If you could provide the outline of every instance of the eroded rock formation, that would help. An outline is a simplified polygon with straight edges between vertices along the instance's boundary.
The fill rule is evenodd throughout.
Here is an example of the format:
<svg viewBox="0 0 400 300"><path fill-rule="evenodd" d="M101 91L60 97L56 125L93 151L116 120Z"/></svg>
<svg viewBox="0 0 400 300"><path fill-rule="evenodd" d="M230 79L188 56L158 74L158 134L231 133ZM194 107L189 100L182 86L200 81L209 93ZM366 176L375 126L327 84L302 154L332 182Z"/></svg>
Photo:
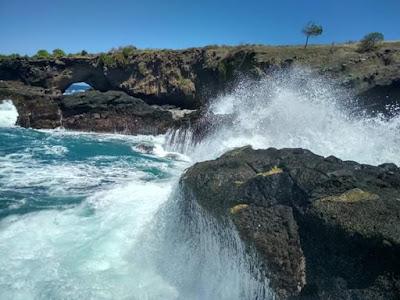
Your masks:
<svg viewBox="0 0 400 300"><path fill-rule="evenodd" d="M279 298L326 299L397 299L400 294L400 263L398 259L400 252L400 169L393 164L385 164L377 167L339 159L331 156L324 158L304 149L281 149L253 150L250 146L230 151L216 160L199 163L188 169L181 179L182 188L188 200L196 201L218 219L227 218L233 221L246 244L256 250L264 265L264 270Z"/></svg>
<svg viewBox="0 0 400 300"><path fill-rule="evenodd" d="M83 93L78 93L62 97L59 104L62 115L62 126L69 129L77 130L124 133L133 134L150 134L154 135L164 133L170 128L174 127L175 121L171 112L167 110L156 107L150 106L140 99L128 95L123 92L111 91L102 93L97 91L90 91Z"/></svg>
<svg viewBox="0 0 400 300"><path fill-rule="evenodd" d="M154 135L166 133L168 129L184 126L198 117L197 115L191 116L192 111L169 107L152 106L139 99L120 91L114 91L102 92L94 90L70 95L61 95L50 90L22 84L17 81L2 81L0 85L0 99L12 99L19 112L17 124L24 127L48 129L63 127L67 129L88 131L130 134L150 134Z"/></svg>
<svg viewBox="0 0 400 300"><path fill-rule="evenodd" d="M277 70L290 68L294 66L304 66L334 79L343 86L351 88L353 92L360 94L360 104L377 112L385 111L388 104L395 105L399 104L400 78L400 43L386 43L378 50L365 53L357 53L355 45L316 46L305 49L297 47L237 46L239 47L217 46L179 50L136 50L125 56L120 52L98 55L43 59L25 58L4 58L0 60L0 97L13 99L20 116L18 124L25 127L42 128L54 128L60 126L60 120L64 118L64 127L83 130L112 131L116 128L127 133L146 133L163 132L170 122L166 120L169 110L163 111L148 107L144 109L144 104L165 106L170 105L182 109L201 109L214 97L229 90L236 85L236 81L242 77L259 78L270 74ZM84 114L72 116L69 106L62 103L70 99L62 94L69 85L76 82L85 82L91 85L96 92L80 97L81 101L87 101L87 107L92 110ZM100 92L116 92L125 92L127 96L114 97L115 104L108 95L100 96ZM152 125L154 130L149 130L150 114L154 117L153 121L162 123ZM150 113L145 117L141 115L144 110ZM99 107L95 107L95 101L99 101ZM68 110L64 116L63 109ZM203 134L200 128L199 135ZM98 112L101 106L102 112Z"/></svg>
<svg viewBox="0 0 400 300"><path fill-rule="evenodd" d="M198 108L211 97L226 90L241 75L256 77L262 76L275 70L295 65L309 67L318 72L337 78L343 85L351 87L360 93L365 93L377 86L390 86L395 82L400 80L400 43L386 43L379 50L365 53L357 53L355 45L315 46L308 49L296 47L240 46L235 47L215 46L182 50L137 50L126 57L121 53L84 57L69 57L54 59L4 59L0 61L0 80L16 80L28 85L36 86L62 93L71 84L77 82L86 82L98 91L121 90L132 96L140 98L150 104L170 104L185 108Z"/></svg>
<svg viewBox="0 0 400 300"><path fill-rule="evenodd" d="M0 81L0 99L11 99L17 108L19 115L17 122L17 124L23 127L50 129L61 126L60 117L61 117L57 100L59 99L59 95L53 94L51 90L27 85L23 84L18 81Z"/></svg>

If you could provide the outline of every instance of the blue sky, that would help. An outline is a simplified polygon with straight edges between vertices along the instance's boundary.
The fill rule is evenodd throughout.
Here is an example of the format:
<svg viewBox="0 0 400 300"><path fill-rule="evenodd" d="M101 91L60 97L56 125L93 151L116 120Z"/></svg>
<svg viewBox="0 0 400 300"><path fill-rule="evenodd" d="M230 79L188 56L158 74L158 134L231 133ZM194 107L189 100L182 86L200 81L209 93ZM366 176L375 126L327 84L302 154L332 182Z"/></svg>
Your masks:
<svg viewBox="0 0 400 300"><path fill-rule="evenodd" d="M256 43L276 45L299 44L305 42L300 29L310 20L322 24L324 28L323 35L311 40L311 43L329 43L360 39L364 34L374 31L382 32L387 40L400 39L400 0L302 0L280 0L276 1L234 0L195 0L191 1L175 0L108 0L64 0L0 0L0 53L9 53L33 54L39 49L48 49L61 48L68 52L77 52L84 49L90 52L106 51L113 47L131 44L141 48L182 48L212 44L227 44Z"/></svg>

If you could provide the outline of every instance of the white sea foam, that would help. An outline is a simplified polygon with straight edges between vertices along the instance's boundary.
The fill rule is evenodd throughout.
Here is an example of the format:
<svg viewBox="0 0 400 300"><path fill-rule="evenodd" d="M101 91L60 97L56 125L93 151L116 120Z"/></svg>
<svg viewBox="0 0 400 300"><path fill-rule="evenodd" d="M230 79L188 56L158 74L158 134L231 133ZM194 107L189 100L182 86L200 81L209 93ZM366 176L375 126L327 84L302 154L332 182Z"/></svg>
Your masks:
<svg viewBox="0 0 400 300"><path fill-rule="evenodd" d="M17 122L18 114L17 110L12 101L13 100L0 100L0 127L10 127L15 126L16 122Z"/></svg>
<svg viewBox="0 0 400 300"><path fill-rule="evenodd" d="M356 99L343 90L336 87L333 82L314 74L309 70L299 69L265 78L257 83L244 81L232 93L216 98L208 110L217 115L231 115L232 123L221 127L198 145L187 150L195 160L202 160L216 157L231 148L250 144L255 148L261 148L274 147L278 148L289 147L299 147L308 149L318 154L327 156L333 155L346 160L353 160L363 163L377 164L387 162L400 163L400 158L398 154L400 149L400 114L388 120L381 116L369 117L364 113L356 112L357 106Z"/></svg>
<svg viewBox="0 0 400 300"><path fill-rule="evenodd" d="M166 201L171 189L170 182L147 182L136 180L126 185L116 186L111 189L93 194L88 200L80 206L62 211L47 210L22 216L5 218L0 224L0 257L0 299L152 299L175 299L177 294L175 288L166 282L150 267L139 270L134 268L134 263L130 260L131 252L139 248L138 237L148 223L152 221L159 206Z"/></svg>
<svg viewBox="0 0 400 300"><path fill-rule="evenodd" d="M256 280L251 273L249 264L242 257L241 243L237 236L230 237L231 230L226 232L229 245L219 240L211 219L202 219L203 213L192 214L196 219L194 227L182 220L187 217L179 208L179 201L172 192L182 171L190 163L166 151L159 145L164 139L147 137L141 141L153 145L153 153L144 155L133 165L118 159L111 164L103 164L110 156L95 156L79 162L64 160L64 163L48 164L39 159L64 137L102 142L118 141L122 145L126 144L134 146L141 139L130 137L111 135L82 134L56 131L46 133L50 135L41 142L35 142L35 150L1 156L0 186L6 190L45 189L52 196L87 195L86 200L79 205L67 206L62 210L51 209L51 204L47 209L23 215L12 215L0 220L0 299L185 299L249 299L257 293L264 295L265 282ZM60 155L70 155L72 150L50 151L51 158L61 159ZM164 172L170 176L155 176L148 172L149 168ZM13 204L17 208L26 203L22 202Z"/></svg>

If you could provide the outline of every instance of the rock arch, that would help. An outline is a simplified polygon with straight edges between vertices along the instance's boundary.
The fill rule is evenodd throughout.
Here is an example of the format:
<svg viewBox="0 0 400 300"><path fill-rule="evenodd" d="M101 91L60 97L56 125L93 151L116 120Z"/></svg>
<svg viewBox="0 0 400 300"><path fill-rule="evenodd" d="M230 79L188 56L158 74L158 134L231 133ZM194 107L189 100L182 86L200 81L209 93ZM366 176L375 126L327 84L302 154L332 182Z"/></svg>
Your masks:
<svg viewBox="0 0 400 300"><path fill-rule="evenodd" d="M104 73L102 68L96 65L91 61L85 61L81 62L76 62L71 65L65 65L65 68L60 69L55 73L53 77L48 79L48 88L54 88L64 93L67 88L72 84L78 82L84 82L88 84L95 89L103 92L114 89L114 88L110 83Z"/></svg>

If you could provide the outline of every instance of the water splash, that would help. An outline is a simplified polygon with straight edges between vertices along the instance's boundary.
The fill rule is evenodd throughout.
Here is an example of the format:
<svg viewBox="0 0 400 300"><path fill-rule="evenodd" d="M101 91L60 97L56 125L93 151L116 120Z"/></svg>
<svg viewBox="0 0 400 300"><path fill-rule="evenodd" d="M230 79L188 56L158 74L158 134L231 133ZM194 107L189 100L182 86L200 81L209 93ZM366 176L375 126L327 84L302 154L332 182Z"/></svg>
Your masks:
<svg viewBox="0 0 400 300"><path fill-rule="evenodd" d="M15 125L17 121L18 115L18 114L17 110L12 101L13 100L3 100L1 101L0 102L0 127L11 127Z"/></svg>
<svg viewBox="0 0 400 300"><path fill-rule="evenodd" d="M334 81L317 75L306 69L295 69L288 71L276 73L259 81L242 81L232 93L216 98L208 108L208 115L229 116L229 120L208 136L199 144L187 150L195 161L199 161L217 157L230 148L251 144L254 148L263 148L274 147L278 148L291 147L298 147L305 148L324 156L333 155L346 160L354 160L362 163L377 164L388 162L400 163L398 153L400 145L400 114L388 119L382 114L371 117L359 107L357 99L351 94L337 86ZM192 144L186 140L184 144Z"/></svg>
<svg viewBox="0 0 400 300"><path fill-rule="evenodd" d="M158 213L157 222L152 223L149 227L142 242L142 250L135 252L136 261L147 265L152 262L164 279L179 291L177 299L221 299L225 300L236 299L274 299L274 295L269 286L268 280L258 266L254 253L250 254L246 249L232 223L227 220L217 220L199 205L194 198L188 199L188 193L183 193L181 186L176 186L169 200Z"/></svg>
<svg viewBox="0 0 400 300"><path fill-rule="evenodd" d="M183 199L177 182L184 169L191 164L183 156L161 150L164 137L84 133L59 130L38 131L16 127L0 129L0 184L0 280L0 299L160 299L171 300L202 299L268 299L270 293L266 279L252 269L257 265L245 254L244 247L236 232L218 223L192 199ZM144 143L154 153L143 153L136 150Z"/></svg>
<svg viewBox="0 0 400 300"><path fill-rule="evenodd" d="M187 128L183 127L182 128L174 129L169 129L166 134L166 141L165 145L166 145L169 151L184 153L188 153L190 149L194 146L193 141L193 132L191 128Z"/></svg>

